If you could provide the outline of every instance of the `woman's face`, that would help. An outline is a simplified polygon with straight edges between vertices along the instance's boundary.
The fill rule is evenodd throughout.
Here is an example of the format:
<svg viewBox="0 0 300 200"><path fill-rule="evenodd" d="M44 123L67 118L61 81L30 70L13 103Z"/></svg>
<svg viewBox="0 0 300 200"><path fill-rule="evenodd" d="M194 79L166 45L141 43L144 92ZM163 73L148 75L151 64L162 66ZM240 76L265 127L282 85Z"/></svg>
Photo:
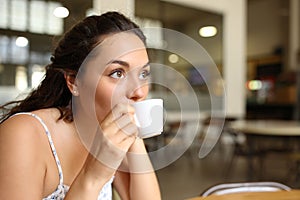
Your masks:
<svg viewBox="0 0 300 200"><path fill-rule="evenodd" d="M114 56L111 56L106 63L105 67L97 84L95 94L95 108L98 121L102 121L107 114L109 113L113 106L119 103L131 103L145 99L147 95L149 90L150 68L147 52L144 45L138 44L138 48L127 48L126 43L130 41L132 45L133 40L132 42L129 38L128 40L122 40L123 43L117 46L118 50L112 51ZM119 55L115 56L117 51L120 51ZM114 42L110 45L112 46L117 43ZM136 35L134 39L136 41Z"/></svg>

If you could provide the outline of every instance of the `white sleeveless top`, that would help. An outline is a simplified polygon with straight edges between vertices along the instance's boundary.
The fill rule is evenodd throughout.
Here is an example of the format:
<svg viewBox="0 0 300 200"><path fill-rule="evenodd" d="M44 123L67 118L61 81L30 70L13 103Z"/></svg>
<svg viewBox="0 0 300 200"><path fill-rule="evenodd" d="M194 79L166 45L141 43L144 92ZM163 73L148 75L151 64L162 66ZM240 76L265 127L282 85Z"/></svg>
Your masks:
<svg viewBox="0 0 300 200"><path fill-rule="evenodd" d="M49 141L50 146L54 157L55 159L59 174L59 184L54 192L43 199L44 200L63 200L65 196L69 189L69 186L63 184L63 174L60 161L56 152L52 138L48 128L41 118L35 114L26 112L25 112L14 114L17 115L24 114L29 115L35 118L41 123L44 128ZM112 200L112 186L113 178L110 179L103 187L98 197L98 200Z"/></svg>

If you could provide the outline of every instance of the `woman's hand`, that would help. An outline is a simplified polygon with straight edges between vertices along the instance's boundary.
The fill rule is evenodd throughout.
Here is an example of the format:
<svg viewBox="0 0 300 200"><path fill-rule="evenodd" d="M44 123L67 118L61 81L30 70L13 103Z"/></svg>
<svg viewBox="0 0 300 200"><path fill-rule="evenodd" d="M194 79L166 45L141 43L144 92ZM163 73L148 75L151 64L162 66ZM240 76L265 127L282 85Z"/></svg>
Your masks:
<svg viewBox="0 0 300 200"><path fill-rule="evenodd" d="M114 183L114 185L121 196L125 199L143 199L147 196L151 199L161 199L158 183L153 169L142 139L137 139L138 130L134 120L134 108L129 105L123 104L117 104L101 123L92 146L91 151L80 173L72 185L65 199L95 199L106 182L114 175L116 176Z"/></svg>
<svg viewBox="0 0 300 200"><path fill-rule="evenodd" d="M94 139L90 152L82 169L79 175L79 180L83 178L84 182L95 188L101 189L101 185L103 186L115 173L119 167L129 149L131 145L135 142L138 131L137 127L134 121L134 108L127 104L117 104L111 111L100 124Z"/></svg>
<svg viewBox="0 0 300 200"><path fill-rule="evenodd" d="M123 160L132 144L135 142L138 132L137 126L134 121L134 108L127 104L117 104L107 116L101 123L97 135L96 139L94 141L97 145L94 146L93 152L95 152L95 156L100 162L116 171Z"/></svg>

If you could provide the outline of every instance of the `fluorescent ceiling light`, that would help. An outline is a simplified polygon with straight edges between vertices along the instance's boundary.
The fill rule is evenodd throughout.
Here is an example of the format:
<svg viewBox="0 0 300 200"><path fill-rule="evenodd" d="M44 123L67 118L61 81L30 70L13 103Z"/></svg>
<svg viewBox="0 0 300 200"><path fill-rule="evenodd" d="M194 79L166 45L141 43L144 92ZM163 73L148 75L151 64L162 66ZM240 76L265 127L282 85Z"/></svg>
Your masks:
<svg viewBox="0 0 300 200"><path fill-rule="evenodd" d="M54 16L58 17L59 18L66 18L69 14L69 10L65 7L59 7L55 8L53 12Z"/></svg>
<svg viewBox="0 0 300 200"><path fill-rule="evenodd" d="M199 29L199 35L202 37L212 37L216 35L217 33L217 28L214 26L206 26Z"/></svg>
<svg viewBox="0 0 300 200"><path fill-rule="evenodd" d="M172 55L169 55L168 59L170 63L177 63L179 61L179 57L175 54L170 54Z"/></svg>
<svg viewBox="0 0 300 200"><path fill-rule="evenodd" d="M28 44L28 39L25 37L17 37L15 42L16 46L21 47L26 47Z"/></svg>

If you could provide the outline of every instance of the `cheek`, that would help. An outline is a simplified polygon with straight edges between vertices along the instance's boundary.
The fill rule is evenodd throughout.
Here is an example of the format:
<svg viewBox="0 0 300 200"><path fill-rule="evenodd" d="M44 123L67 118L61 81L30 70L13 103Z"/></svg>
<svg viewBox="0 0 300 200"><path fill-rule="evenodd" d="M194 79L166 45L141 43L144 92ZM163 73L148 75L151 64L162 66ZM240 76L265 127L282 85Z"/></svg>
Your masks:
<svg viewBox="0 0 300 200"><path fill-rule="evenodd" d="M100 82L97 86L96 90L95 99L95 104L96 114L99 121L102 121L106 115L110 112L112 104L112 99L114 88L114 87L108 84L102 83Z"/></svg>

